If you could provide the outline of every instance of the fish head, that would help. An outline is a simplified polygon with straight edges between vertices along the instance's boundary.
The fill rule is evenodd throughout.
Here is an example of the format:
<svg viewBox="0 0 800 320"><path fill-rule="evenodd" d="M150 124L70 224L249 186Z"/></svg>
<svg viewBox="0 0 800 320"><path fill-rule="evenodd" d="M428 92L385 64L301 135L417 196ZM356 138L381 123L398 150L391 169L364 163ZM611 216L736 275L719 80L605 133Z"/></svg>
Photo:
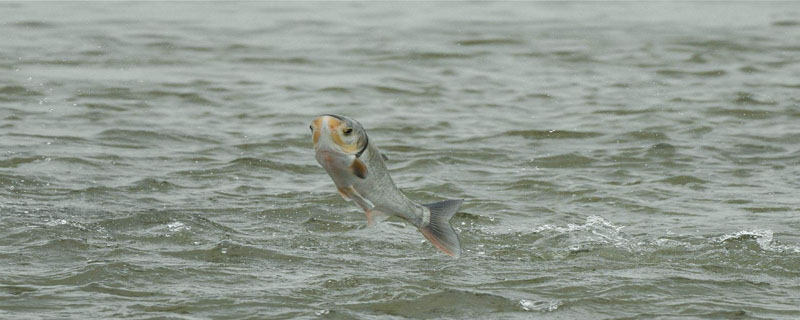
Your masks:
<svg viewBox="0 0 800 320"><path fill-rule="evenodd" d="M330 152L351 155L359 155L367 145L368 139L365 131L362 125L357 121L348 117L332 114L327 114L316 117L310 125L315 152Z"/></svg>

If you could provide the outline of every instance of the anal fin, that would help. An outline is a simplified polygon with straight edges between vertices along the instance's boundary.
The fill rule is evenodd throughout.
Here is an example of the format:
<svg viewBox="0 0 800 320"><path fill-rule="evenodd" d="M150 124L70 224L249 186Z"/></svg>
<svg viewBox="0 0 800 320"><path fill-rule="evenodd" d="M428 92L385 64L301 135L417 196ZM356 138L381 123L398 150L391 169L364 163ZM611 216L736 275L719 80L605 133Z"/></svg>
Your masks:
<svg viewBox="0 0 800 320"><path fill-rule="evenodd" d="M367 221L367 226L370 227L374 226L376 223L385 220L389 217L389 215L383 212L377 210L371 209L373 210L365 210Z"/></svg>
<svg viewBox="0 0 800 320"><path fill-rule="evenodd" d="M368 199L364 198L353 186L350 186L345 188L337 187L337 189L342 197L347 201L354 201L356 205L365 211L367 220L367 226L372 226L376 224L376 222L382 221L388 218L388 214L375 209L375 205Z"/></svg>

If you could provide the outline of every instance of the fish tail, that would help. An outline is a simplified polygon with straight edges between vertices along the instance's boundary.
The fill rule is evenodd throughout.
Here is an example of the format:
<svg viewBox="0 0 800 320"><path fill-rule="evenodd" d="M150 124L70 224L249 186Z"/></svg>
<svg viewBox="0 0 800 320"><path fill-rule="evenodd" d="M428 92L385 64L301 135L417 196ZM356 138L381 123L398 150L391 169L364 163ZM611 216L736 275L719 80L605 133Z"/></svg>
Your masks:
<svg viewBox="0 0 800 320"><path fill-rule="evenodd" d="M429 223L418 227L421 233L436 247L443 252L455 258L459 257L462 251L459 237L449 222L450 218L457 212L463 201L460 199L456 200L447 200L439 202L422 205L430 210L430 219Z"/></svg>

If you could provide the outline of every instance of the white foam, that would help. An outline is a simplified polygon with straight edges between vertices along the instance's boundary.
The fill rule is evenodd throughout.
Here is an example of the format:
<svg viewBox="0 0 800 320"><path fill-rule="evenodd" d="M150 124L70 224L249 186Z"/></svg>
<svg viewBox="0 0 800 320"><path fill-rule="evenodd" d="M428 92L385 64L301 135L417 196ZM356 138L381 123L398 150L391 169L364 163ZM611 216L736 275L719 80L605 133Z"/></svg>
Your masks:
<svg viewBox="0 0 800 320"><path fill-rule="evenodd" d="M67 220L63 219L54 219L56 220L51 220L46 222L46 225L49 226L65 225L69 223Z"/></svg>
<svg viewBox="0 0 800 320"><path fill-rule="evenodd" d="M533 230L534 233L538 233L548 231L559 233L571 233L578 232L589 233L575 240L610 244L630 250L634 250L634 245L620 232L625 226L618 226L612 223L600 216L593 215L586 218L585 224L569 224L565 227L561 227L552 225L543 225L538 227ZM579 243L570 247L570 251L578 251L582 249L585 243Z"/></svg>
<svg viewBox="0 0 800 320"><path fill-rule="evenodd" d="M551 301L534 301L523 299L519 301L519 303L522 309L526 311L532 311L551 312L556 310L563 303L557 300Z"/></svg>
<svg viewBox="0 0 800 320"><path fill-rule="evenodd" d="M762 250L776 252L787 252L800 253L800 246L796 245L784 245L778 244L773 241L774 237L773 231L768 229L752 229L748 230L744 230L729 234L726 234L716 238L716 242L721 243L728 241L739 239L753 238Z"/></svg>
<svg viewBox="0 0 800 320"><path fill-rule="evenodd" d="M179 232L185 230L191 230L191 226L185 225L184 223L177 221L167 224L167 227L170 232Z"/></svg>
<svg viewBox="0 0 800 320"><path fill-rule="evenodd" d="M586 222L583 225L569 224L565 227L560 227L548 224L540 226L534 229L533 232L538 233L544 231L555 231L563 233L568 232L597 229L608 229L618 233L625 226L617 226L600 216L593 215L586 218Z"/></svg>

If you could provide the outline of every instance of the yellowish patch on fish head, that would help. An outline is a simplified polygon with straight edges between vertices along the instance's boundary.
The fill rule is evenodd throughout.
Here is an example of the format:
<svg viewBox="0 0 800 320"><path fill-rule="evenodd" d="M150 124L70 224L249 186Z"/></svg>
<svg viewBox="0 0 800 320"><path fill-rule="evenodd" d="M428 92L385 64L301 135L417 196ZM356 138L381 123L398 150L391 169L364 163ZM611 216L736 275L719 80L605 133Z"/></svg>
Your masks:
<svg viewBox="0 0 800 320"><path fill-rule="evenodd" d="M318 129L321 127L322 123L322 117L316 117L312 122L309 127L311 130L312 136L312 140L315 148L319 140L321 133L322 132Z"/></svg>
<svg viewBox="0 0 800 320"><path fill-rule="evenodd" d="M322 115L313 120L310 127L311 128L315 149L334 147L342 152L349 154L356 154L361 148L363 143L362 134L363 130L358 122L342 116L334 115Z"/></svg>

